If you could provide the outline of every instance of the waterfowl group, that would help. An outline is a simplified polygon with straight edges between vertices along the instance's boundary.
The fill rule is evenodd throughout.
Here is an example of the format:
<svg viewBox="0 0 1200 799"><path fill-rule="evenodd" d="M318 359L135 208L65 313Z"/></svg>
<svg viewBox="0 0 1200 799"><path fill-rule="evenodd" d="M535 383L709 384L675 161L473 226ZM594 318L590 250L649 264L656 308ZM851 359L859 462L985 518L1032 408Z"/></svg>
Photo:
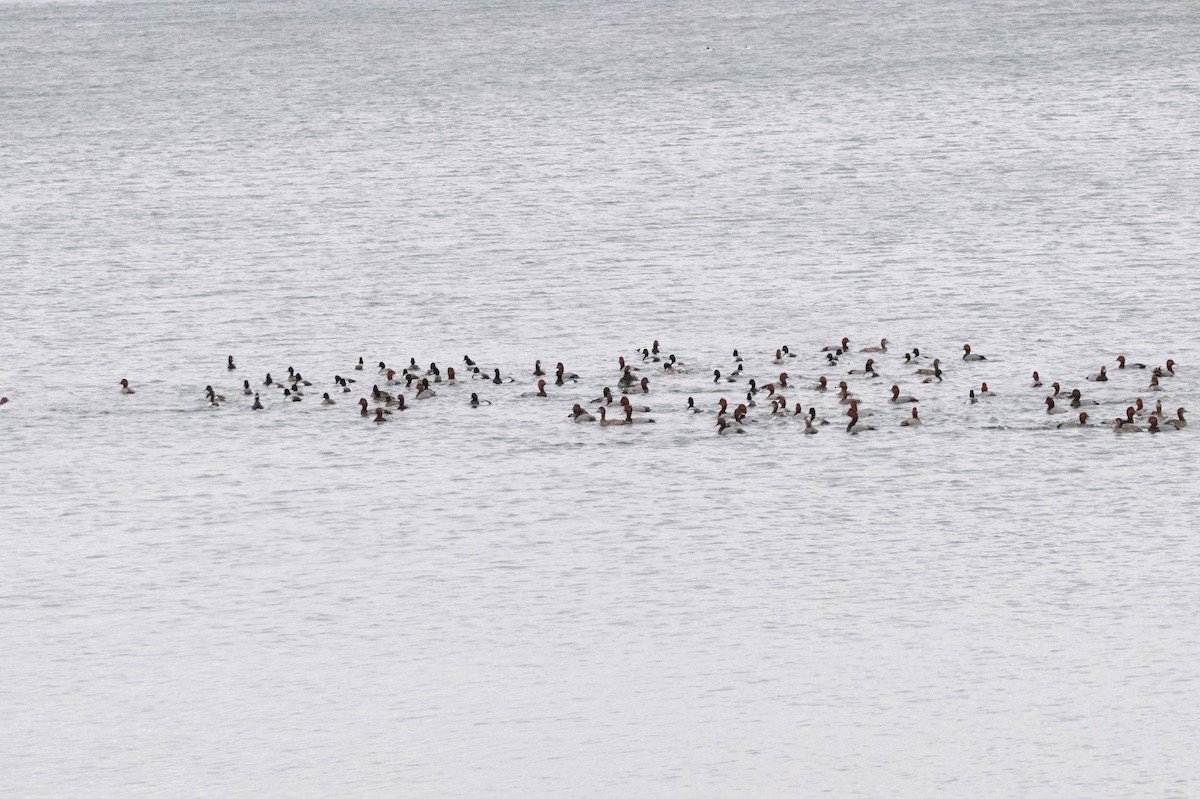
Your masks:
<svg viewBox="0 0 1200 799"><path fill-rule="evenodd" d="M847 434L858 435L886 427L935 429L946 422L943 410L954 398L940 383L963 385L961 378L999 380L993 362L962 344L962 365L945 372L940 358L922 354L919 348L889 352L889 338L856 351L873 355L856 368L836 365L850 353L850 337L843 337L839 344L812 350L806 357L784 344L754 354L744 349L733 350L732 359L690 368L654 341L651 346L635 348L635 359L618 356L614 384L602 385L603 368L589 385L583 373L568 372L563 361L556 361L552 381L538 358L523 382L531 390L517 391L505 387L520 381L495 367L486 370L468 356L462 357L473 378L490 383L498 395L488 400L466 390L458 401L473 409L524 400L561 400L572 423L598 422L599 428L654 424L651 406L630 399L677 393L680 402L669 401L658 411L680 417L715 413L716 421L706 423L721 436L741 436L759 426L801 424L796 430L812 437L826 421L819 418L817 404L839 409L829 417L843 417ZM1178 404L1169 412L1162 399L1173 396L1167 388L1190 384L1172 357L1153 369L1120 355L1089 373L1052 381L1047 392L1039 371L1032 371L1032 381L994 391L984 380L967 392L968 406L986 399L990 414L1018 417L1024 407L1026 424L1057 429L1096 428L1087 409L1108 404L1124 408L1124 413L1099 415L1113 419L1111 429L1120 433L1186 431L1186 408ZM453 366L443 371L434 360L424 369L413 357L399 371L379 360L376 380L356 402L360 416L381 423L408 407L406 396L440 408L462 390ZM248 379L240 380L241 395L254 400L246 407L257 412L271 409L271 388L284 404L302 403L312 382L290 365L280 381L267 371L257 392ZM211 408L229 407L226 397L210 384L204 386L204 403ZM356 380L333 375L333 392L353 393ZM1071 415L1067 420L1038 424L1030 413L1038 403L1044 416ZM902 390L905 383L932 384L923 400ZM329 391L316 389L322 398L314 404L333 410L338 404ZM639 364L662 363L654 379L640 372ZM124 396L136 393L128 378L117 381ZM1153 408L1136 392L1155 391ZM238 370L231 354L224 363L226 373ZM366 359L359 356L351 371L364 372ZM791 403L786 395L806 394L812 399ZM920 415L917 405L931 412L931 422ZM1132 373L1147 369L1150 383ZM879 388L878 377L887 377L888 391ZM586 400L596 387L602 388L599 398ZM736 392L732 399L719 394L729 388ZM784 363L796 379L777 369ZM1071 383L1091 384L1087 392ZM585 408L596 405L598 418ZM906 405L904 411L883 409Z"/></svg>

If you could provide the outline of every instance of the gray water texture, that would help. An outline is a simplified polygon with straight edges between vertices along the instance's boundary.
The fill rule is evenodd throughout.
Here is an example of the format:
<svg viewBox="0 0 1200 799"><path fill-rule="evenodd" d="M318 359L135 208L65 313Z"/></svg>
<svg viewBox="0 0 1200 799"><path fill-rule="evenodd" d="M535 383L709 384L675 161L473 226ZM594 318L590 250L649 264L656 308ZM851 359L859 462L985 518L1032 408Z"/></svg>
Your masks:
<svg viewBox="0 0 1200 799"><path fill-rule="evenodd" d="M1097 419L1111 419L1136 399L1199 407L1200 7L1193 2L471 2L198 2L0 3L0 395L0 691L0 796L1194 796L1200 793L1200 565L1195 432L1120 437L1107 429L1057 430L1030 375L1084 389ZM747 435L715 435L715 400L740 401L746 387L711 383L737 347L760 384L775 380L779 345L793 349L790 397L835 422L813 437L767 419L761 402ZM518 379L505 387L469 380L376 427L353 404L379 376L354 362L461 366L465 354ZM568 422L566 411L616 383L617 360L656 339L688 365L684 375L652 375L652 425L613 429ZM824 365L819 350L845 335L860 347L891 339L875 382ZM849 380L878 431L850 437L836 400L807 388L820 375ZM537 358L582 375L546 400L524 399ZM298 405L258 385L291 365L315 383ZM1151 395L1146 372L1113 372L1117 354L1153 365L1175 358L1179 373ZM945 381L923 385L900 360L913 346L944 361ZM909 411L884 402L893 381L920 398L923 429L898 427ZM362 379L330 409L315 403L337 373ZM241 379L261 390L267 409L251 414ZM970 405L965 396L985 380L998 396ZM205 384L230 398L221 410L205 406ZM964 342L989 360L963 363ZM1103 363L1113 380L1084 382ZM471 390L494 403L469 409ZM708 413L683 413L689 395Z"/></svg>

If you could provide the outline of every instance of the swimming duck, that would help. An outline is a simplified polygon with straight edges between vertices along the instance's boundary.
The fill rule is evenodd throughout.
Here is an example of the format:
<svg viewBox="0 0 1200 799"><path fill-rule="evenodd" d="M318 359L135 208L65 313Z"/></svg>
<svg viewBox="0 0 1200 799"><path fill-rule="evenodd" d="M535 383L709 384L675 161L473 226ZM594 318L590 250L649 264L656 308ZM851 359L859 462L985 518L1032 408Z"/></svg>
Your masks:
<svg viewBox="0 0 1200 799"><path fill-rule="evenodd" d="M1174 368L1175 363L1172 359L1168 359L1163 366L1159 366L1154 369L1154 377L1174 377Z"/></svg>
<svg viewBox="0 0 1200 799"><path fill-rule="evenodd" d="M623 418L608 419L606 416L606 408L602 406L599 409L600 416L599 425L602 426L622 426L627 424L627 421Z"/></svg>
<svg viewBox="0 0 1200 799"><path fill-rule="evenodd" d="M825 376L821 376L815 384L811 388L817 391L826 391L828 387L827 384L827 379Z"/></svg>
<svg viewBox="0 0 1200 799"><path fill-rule="evenodd" d="M243 394L248 396L252 394L253 392L251 388L248 380L243 380Z"/></svg>
<svg viewBox="0 0 1200 799"><path fill-rule="evenodd" d="M538 390L535 392L525 392L520 395L523 397L534 397L545 398L549 396L545 393L546 380L538 380Z"/></svg>
<svg viewBox="0 0 1200 799"><path fill-rule="evenodd" d="M1163 390L1159 382L1159 375L1156 373L1152 374L1150 385L1149 384L1148 390L1153 391L1161 391Z"/></svg>
<svg viewBox="0 0 1200 799"><path fill-rule="evenodd" d="M611 404L613 401L613 395L611 389L608 387L604 387L601 398L594 399L588 404Z"/></svg>
<svg viewBox="0 0 1200 799"><path fill-rule="evenodd" d="M430 386L428 379L423 379L417 392L415 398L419 400L431 399L437 395Z"/></svg>
<svg viewBox="0 0 1200 799"><path fill-rule="evenodd" d="M970 404L976 404L979 400L973 388L969 392L968 400Z"/></svg>
<svg viewBox="0 0 1200 799"><path fill-rule="evenodd" d="M624 409L627 424L632 424L655 423L655 419L644 417L633 417L634 408L626 403ZM643 412L648 412L649 408L645 408Z"/></svg>
<svg viewBox="0 0 1200 799"><path fill-rule="evenodd" d="M394 395L380 390L377 384L372 388L372 397L377 403L392 402L396 401Z"/></svg>
<svg viewBox="0 0 1200 799"><path fill-rule="evenodd" d="M912 407L911 418L905 419L900 422L900 426L905 427L912 427L921 426L923 423L919 417L917 407Z"/></svg>
<svg viewBox="0 0 1200 799"><path fill-rule="evenodd" d="M373 421L377 424L381 424L389 421L391 421L385 418L385 412L383 408L375 408L375 417Z"/></svg>
<svg viewBox="0 0 1200 799"><path fill-rule="evenodd" d="M867 353L887 353L887 346L889 342L886 338L881 340L879 347L867 347L860 349L860 352Z"/></svg>
<svg viewBox="0 0 1200 799"><path fill-rule="evenodd" d="M1144 369L1148 367L1142 363L1127 363L1125 355L1118 355L1117 360L1119 369Z"/></svg>
<svg viewBox="0 0 1200 799"><path fill-rule="evenodd" d="M1031 387L1041 387L1043 384L1037 371L1034 371L1032 375L1032 380Z"/></svg>
<svg viewBox="0 0 1200 799"><path fill-rule="evenodd" d="M573 405L572 411L569 415L572 420L577 423L584 422L590 422L595 421L595 417L583 409L582 406L577 403Z"/></svg>
<svg viewBox="0 0 1200 799"><path fill-rule="evenodd" d="M644 377L635 384L631 386L627 386L622 389L622 393L629 394L646 394L650 393L648 377Z"/></svg>
<svg viewBox="0 0 1200 799"><path fill-rule="evenodd" d="M378 365L378 374L385 374L388 368L384 362L380 361Z"/></svg>
<svg viewBox="0 0 1200 799"><path fill-rule="evenodd" d="M1058 424L1056 428L1060 428L1082 427L1087 426L1087 422L1089 415L1085 412L1081 412L1077 419L1065 421Z"/></svg>
<svg viewBox="0 0 1200 799"><path fill-rule="evenodd" d="M688 399L686 411L693 413L704 413L704 410L695 406L694 401L692 397L688 397Z"/></svg>
<svg viewBox="0 0 1200 799"><path fill-rule="evenodd" d="M1056 407L1053 397L1045 397L1046 413L1049 414L1057 414L1065 412L1063 408Z"/></svg>
<svg viewBox="0 0 1200 799"><path fill-rule="evenodd" d="M964 343L963 348L964 354L961 360L968 361L982 361L987 360L985 356L971 353L971 345Z"/></svg>
<svg viewBox="0 0 1200 799"><path fill-rule="evenodd" d="M256 392L254 395L254 401L251 407L252 410L262 410L264 407L261 402L258 394Z"/></svg>
<svg viewBox="0 0 1200 799"><path fill-rule="evenodd" d="M454 367L448 367L446 381L447 385L457 385L456 373Z"/></svg>
<svg viewBox="0 0 1200 799"><path fill-rule="evenodd" d="M778 384L780 389L791 388L788 383L789 376L787 372L781 372L778 379Z"/></svg>
<svg viewBox="0 0 1200 799"><path fill-rule="evenodd" d="M1176 428L1167 426L1160 427L1158 417L1152 415L1148 419L1149 428L1148 433L1158 433L1170 431L1174 431Z"/></svg>
<svg viewBox="0 0 1200 799"><path fill-rule="evenodd" d="M410 383L414 376L410 374L406 374L405 380L396 380L396 371L389 368L386 372L386 385L392 386L394 385L398 385L402 382Z"/></svg>
<svg viewBox="0 0 1200 799"><path fill-rule="evenodd" d="M740 426L734 426L729 424L725 418L722 417L717 420L718 435L724 436L727 435L744 434L746 431Z"/></svg>
<svg viewBox="0 0 1200 799"><path fill-rule="evenodd" d="M861 432L872 431L876 429L874 427L863 425L859 423L859 416L853 413L850 417L850 421L846 428L846 432L853 434L857 434Z"/></svg>
<svg viewBox="0 0 1200 799"><path fill-rule="evenodd" d="M920 401L917 398L910 395L901 395L899 385L893 385L891 389L892 395L890 402L895 404L910 403L916 403Z"/></svg>
<svg viewBox="0 0 1200 799"><path fill-rule="evenodd" d="M833 353L829 353L825 355L826 359L826 366L837 366L839 362L837 357Z"/></svg>
<svg viewBox="0 0 1200 799"><path fill-rule="evenodd" d="M206 388L206 396L212 406L219 406L220 403L225 401L225 397L222 395L217 395L210 384Z"/></svg>
<svg viewBox="0 0 1200 799"><path fill-rule="evenodd" d="M1070 406L1077 409L1086 403L1082 399L1080 389L1074 389L1071 393ZM1099 403L1095 401L1090 401L1085 404L1096 405Z"/></svg>
<svg viewBox="0 0 1200 799"><path fill-rule="evenodd" d="M1183 429L1187 427L1187 422L1185 418L1186 409L1180 406L1177 410L1177 419L1166 420L1165 424L1179 430Z"/></svg>
<svg viewBox="0 0 1200 799"><path fill-rule="evenodd" d="M803 433L807 435L814 435L819 432L813 425L812 418L804 418L805 428Z"/></svg>
<svg viewBox="0 0 1200 799"><path fill-rule="evenodd" d="M234 357L231 355L229 355L227 361L227 370L236 370L236 366L234 362Z"/></svg>
<svg viewBox="0 0 1200 799"><path fill-rule="evenodd" d="M476 393L472 393L469 402L470 407L475 408L479 407L482 405L491 405L492 403L487 400L481 400Z"/></svg>
<svg viewBox="0 0 1200 799"><path fill-rule="evenodd" d="M715 369L713 373L714 377L714 383L725 382L735 382L736 378L729 376L722 376L722 375L719 369Z"/></svg>
<svg viewBox="0 0 1200 799"><path fill-rule="evenodd" d="M269 386L276 385L273 380L270 373L268 372L265 377L263 384L265 386Z"/></svg>
<svg viewBox="0 0 1200 799"><path fill-rule="evenodd" d="M137 393L130 387L127 379L124 378L120 380L121 390L121 394L132 394Z"/></svg>
<svg viewBox="0 0 1200 799"><path fill-rule="evenodd" d="M468 355L464 355L463 359L463 363L469 367L473 367L477 366L476 362L472 360Z"/></svg>
<svg viewBox="0 0 1200 799"><path fill-rule="evenodd" d="M829 424L828 420L818 418L816 414L816 408L810 405L809 414L809 418L814 424L821 425L827 425Z"/></svg>
<svg viewBox="0 0 1200 799"><path fill-rule="evenodd" d="M301 397L292 393L290 389L284 388L284 395L285 401L298 402L302 401Z"/></svg>
<svg viewBox="0 0 1200 799"><path fill-rule="evenodd" d="M368 400L365 398L360 398L358 403L361 409L360 414L361 416L366 417L370 415L370 412L368 406Z"/></svg>
<svg viewBox="0 0 1200 799"><path fill-rule="evenodd" d="M744 359L739 355L739 351L736 349L734 349L732 355L732 359L734 363L741 363Z"/></svg>
<svg viewBox="0 0 1200 799"><path fill-rule="evenodd" d="M789 358L793 358L797 357L795 354L790 352L788 345L783 345L781 349L785 357Z"/></svg>
<svg viewBox="0 0 1200 799"><path fill-rule="evenodd" d="M545 376L545 373L541 366L541 361L536 359L532 375L539 377Z"/></svg>
<svg viewBox="0 0 1200 799"><path fill-rule="evenodd" d="M328 393L324 393L323 398L320 404L323 406L331 406L336 404L335 400L331 399Z"/></svg>
<svg viewBox="0 0 1200 799"><path fill-rule="evenodd" d="M832 345L824 347L820 352L827 352L842 353L848 351L848 346L851 340L847 337L843 337L841 341L840 345Z"/></svg>
<svg viewBox="0 0 1200 799"><path fill-rule="evenodd" d="M874 369L874 359L867 359L864 369L860 370L854 369L849 370L849 374L854 375L862 375L868 377L878 377L878 375Z"/></svg>
<svg viewBox="0 0 1200 799"><path fill-rule="evenodd" d="M511 377L507 378L502 378L498 368L494 370L494 375L492 379L493 384L511 383L515 381Z"/></svg>
<svg viewBox="0 0 1200 799"><path fill-rule="evenodd" d="M641 371L638 367L626 363L625 358L621 355L618 359L618 371L624 373L632 371Z"/></svg>
<svg viewBox="0 0 1200 799"><path fill-rule="evenodd" d="M1117 417L1114 422L1114 431L1118 433L1136 433L1145 432L1143 428L1131 421L1125 420Z"/></svg>
<svg viewBox="0 0 1200 799"><path fill-rule="evenodd" d="M848 389L848 384L844 381L840 381L838 386L839 392L838 398L839 404L850 404L852 396Z"/></svg>
<svg viewBox="0 0 1200 799"><path fill-rule="evenodd" d="M663 369L664 373L673 374L681 373L683 370L675 365L674 363L668 361L663 363Z"/></svg>
<svg viewBox="0 0 1200 799"><path fill-rule="evenodd" d="M989 390L988 386L986 382L981 384L981 388L978 395L979 397L984 398L992 397L996 395L993 391Z"/></svg>
<svg viewBox="0 0 1200 799"><path fill-rule="evenodd" d="M931 375L940 374L940 359L935 358L930 367L921 367L916 370L915 374L922 375Z"/></svg>
<svg viewBox="0 0 1200 799"><path fill-rule="evenodd" d="M358 371L362 371L364 368L364 359L360 356L358 360L358 363L354 366L354 370Z"/></svg>
<svg viewBox="0 0 1200 799"><path fill-rule="evenodd" d="M559 364L556 373L556 377L555 384L562 387L566 382L577 382L578 375L571 373L566 373L561 364Z"/></svg>
<svg viewBox="0 0 1200 799"><path fill-rule="evenodd" d="M1053 396L1058 397L1065 396L1069 395L1070 392L1062 387L1058 382L1054 382L1050 385L1053 390Z"/></svg>
<svg viewBox="0 0 1200 799"><path fill-rule="evenodd" d="M1107 382L1108 380L1106 370L1106 366L1101 365L1099 372L1088 375L1086 379L1092 382Z"/></svg>
<svg viewBox="0 0 1200 799"><path fill-rule="evenodd" d="M775 350L775 356L772 363L778 365L785 363L785 357L780 349Z"/></svg>
<svg viewBox="0 0 1200 799"><path fill-rule="evenodd" d="M638 382L637 378L632 375L631 367L625 366L621 376L618 381L618 386L623 389L636 385Z"/></svg>

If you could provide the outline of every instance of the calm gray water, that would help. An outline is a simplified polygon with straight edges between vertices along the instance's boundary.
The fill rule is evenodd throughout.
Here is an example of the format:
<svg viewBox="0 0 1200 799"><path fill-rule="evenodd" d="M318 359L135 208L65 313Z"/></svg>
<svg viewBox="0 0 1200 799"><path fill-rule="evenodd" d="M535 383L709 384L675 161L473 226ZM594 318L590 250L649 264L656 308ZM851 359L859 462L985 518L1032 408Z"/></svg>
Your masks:
<svg viewBox="0 0 1200 799"><path fill-rule="evenodd" d="M7 2L0 6L0 390L13 401L0 409L0 796L1193 796L1200 792L1200 553L1194 429L1155 437L1056 429L1029 374L1083 389L1095 418L1110 419L1137 397L1200 409L1200 49L1200 7L1190 2L633 3L629 2ZM253 415L237 386L297 367L323 392L356 361L460 365L465 354L520 378L506 387L468 381L378 427L355 412L363 382L331 409L262 391L268 409ZM786 366L795 384L848 378L879 431L848 437L835 398L802 388L787 395L837 422L810 437L753 409L749 435L715 436L713 403L746 390L710 382L738 347L761 384L779 373L771 354L784 343L800 355ZM569 406L616 384L616 359L656 339L691 371L652 379L653 425L607 429L567 422ZM846 334L857 348L890 338L877 382L846 375L865 355L826 369L816 351ZM1120 354L1154 365L1174 357L1180 372L1152 395L1145 371L1091 385L1082 379ZM584 377L546 400L524 399L535 357ZM899 359L912 346L944 360L945 382L924 386ZM908 411L885 403L892 381L921 398L922 429L899 428ZM999 395L972 406L965 396L983 380ZM232 401L222 410L205 407L209 382ZM962 363L966 341L990 360ZM471 390L495 404L468 409ZM689 395L709 413L682 413Z"/></svg>

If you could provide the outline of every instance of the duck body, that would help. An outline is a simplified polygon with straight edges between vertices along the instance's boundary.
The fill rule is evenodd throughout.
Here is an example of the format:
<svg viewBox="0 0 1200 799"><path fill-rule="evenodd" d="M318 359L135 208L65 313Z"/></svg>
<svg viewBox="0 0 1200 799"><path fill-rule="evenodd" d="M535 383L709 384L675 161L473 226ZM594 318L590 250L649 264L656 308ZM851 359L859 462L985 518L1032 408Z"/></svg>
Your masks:
<svg viewBox="0 0 1200 799"><path fill-rule="evenodd" d="M746 432L742 427L730 425L723 416L717 420L718 435L722 436L743 434Z"/></svg>
<svg viewBox="0 0 1200 799"><path fill-rule="evenodd" d="M600 414L599 425L604 427L611 426L623 426L627 424L627 421L623 418L617 418L609 419L606 415L606 409L602 405L599 410Z"/></svg>
<svg viewBox="0 0 1200 799"><path fill-rule="evenodd" d="M965 343L963 346L964 355L962 357L962 361L974 362L987 360L985 356L974 353L971 350L971 345Z"/></svg>

